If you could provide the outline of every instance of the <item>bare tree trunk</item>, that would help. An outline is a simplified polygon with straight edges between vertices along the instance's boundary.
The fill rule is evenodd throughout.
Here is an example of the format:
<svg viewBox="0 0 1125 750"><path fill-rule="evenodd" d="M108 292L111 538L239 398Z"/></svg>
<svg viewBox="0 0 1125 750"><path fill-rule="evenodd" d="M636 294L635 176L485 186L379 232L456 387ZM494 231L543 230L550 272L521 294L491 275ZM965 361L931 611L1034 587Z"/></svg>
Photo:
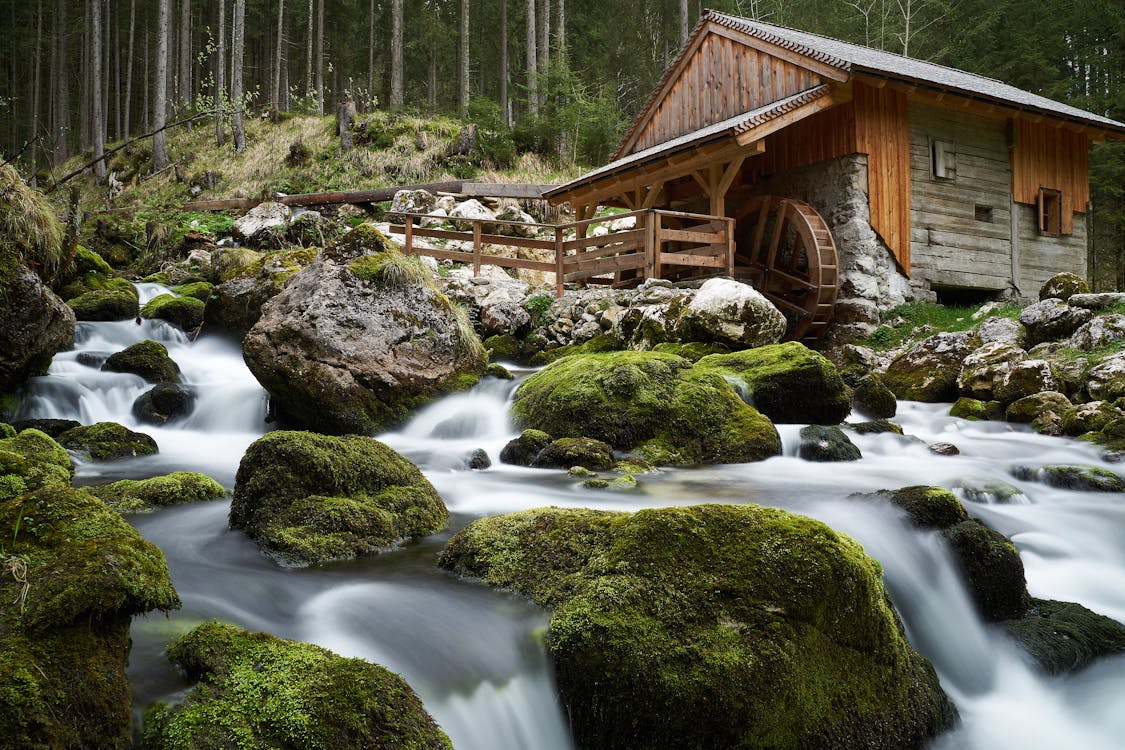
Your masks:
<svg viewBox="0 0 1125 750"><path fill-rule="evenodd" d="M102 0L93 0L91 4L90 35L92 45L91 54L91 66L93 70L93 90L91 91L92 117L93 157L97 159L104 154L105 125L101 87L103 82L101 71L102 67ZM99 160L94 165L94 174L97 184L104 184L106 180L106 167L104 161Z"/></svg>
<svg viewBox="0 0 1125 750"><path fill-rule="evenodd" d="M127 64L126 75L125 96L123 104L124 117L123 134L126 139L131 135L132 87L134 63L134 44L136 0L131 0L129 28L126 57Z"/></svg>
<svg viewBox="0 0 1125 750"><path fill-rule="evenodd" d="M271 115L275 122L280 120L281 82L281 74L283 62L284 30L284 0L279 0L277 32L276 61L274 72L271 99Z"/></svg>
<svg viewBox="0 0 1125 750"><path fill-rule="evenodd" d="M528 114L533 118L537 118L539 111L538 80L538 57L536 45L536 0L527 0L526 47L527 52L526 59L526 64L528 79Z"/></svg>
<svg viewBox="0 0 1125 750"><path fill-rule="evenodd" d="M550 58L550 18L551 0L538 0L537 15L537 68L544 85L540 86L538 92L538 103L541 107L545 102L547 94L547 81Z"/></svg>
<svg viewBox="0 0 1125 750"><path fill-rule="evenodd" d="M110 39L109 29L110 25L109 0L94 0L102 3L102 37L101 42L102 56L101 65L98 72L102 79L99 85L102 98L102 117L103 121L102 132L103 149L105 141L108 137L109 101L110 79L109 72L110 51L109 53Z"/></svg>
<svg viewBox="0 0 1125 750"><path fill-rule="evenodd" d="M469 22L470 4L469 0L461 0L460 7L459 63L458 98L459 110L463 113L467 112L469 99L469 63L470 57L469 52L470 48L469 39Z"/></svg>
<svg viewBox="0 0 1125 750"><path fill-rule="evenodd" d="M555 25L556 29L555 34L555 42L556 58L561 64L566 60L566 23L565 0L556 0L555 7L555 14L556 18Z"/></svg>
<svg viewBox="0 0 1125 750"><path fill-rule="evenodd" d="M115 116L115 135L117 140L122 140L123 127L122 112L123 104L122 91L121 48L121 26L120 15L118 15L114 29L114 66L115 74L113 78L114 82Z"/></svg>
<svg viewBox="0 0 1125 750"><path fill-rule="evenodd" d="M37 0L36 38L34 52L35 61L32 82L31 113L31 125L29 140L34 140L38 135L39 123L41 73L41 54L43 22L43 11L42 0ZM34 181L38 165L36 156L39 149L33 146L30 155L32 180Z"/></svg>
<svg viewBox="0 0 1125 750"><path fill-rule="evenodd" d="M224 112L224 104L226 100L226 82L225 78L226 68L226 0L219 0L219 16L215 79L215 129L216 145L222 147L225 143Z"/></svg>
<svg viewBox="0 0 1125 750"><path fill-rule="evenodd" d="M509 66L508 45L508 0L501 0L500 41L501 50L500 81L500 98L501 120L505 126L511 126L510 107L508 97Z"/></svg>
<svg viewBox="0 0 1125 750"><path fill-rule="evenodd" d="M679 5L680 35L680 42L682 47L688 39L690 29L689 20L688 0L680 0Z"/></svg>
<svg viewBox="0 0 1125 750"><path fill-rule="evenodd" d="M319 0L317 6L316 66L316 85L318 108L318 113L324 115L325 105L324 68L325 61L324 56L324 0Z"/></svg>
<svg viewBox="0 0 1125 750"><path fill-rule="evenodd" d="M369 7L368 50L368 58L367 97L369 101L374 95L374 80L375 76L374 67L375 58L374 54L375 36L375 12L376 14L375 0L370 0Z"/></svg>
<svg viewBox="0 0 1125 750"><path fill-rule="evenodd" d="M179 104L186 107L191 102L191 69L192 65L191 44L191 29L190 0L181 0L179 42L179 74L176 95Z"/></svg>
<svg viewBox="0 0 1125 750"><path fill-rule="evenodd" d="M56 165L61 163L69 157L68 139L70 123L67 37L66 0L57 0L56 22L57 26L56 42L57 70L55 113L55 126L53 148L53 160Z"/></svg>
<svg viewBox="0 0 1125 750"><path fill-rule="evenodd" d="M166 123L169 46L170 20L171 13L170 0L159 0L157 28L156 75L153 83L154 89L152 122L155 129L160 130L153 137L153 164L155 173L164 169L169 165L166 141L166 134L163 129Z"/></svg>
<svg viewBox="0 0 1125 750"><path fill-rule="evenodd" d="M149 105L149 97L152 86L150 75L150 57L149 52L150 46L149 42L150 34L146 27L144 35L144 53L143 57L144 63L142 83L142 130L149 133L151 111Z"/></svg>
<svg viewBox="0 0 1125 750"><path fill-rule="evenodd" d="M436 50L432 42L428 47L427 51L428 55L427 80L427 103L431 110L436 109L437 98Z"/></svg>
<svg viewBox="0 0 1125 750"><path fill-rule="evenodd" d="M245 13L245 0L234 0L234 14L232 26L232 53L231 98L234 109L233 118L233 134L236 152L240 152L245 149L246 141L243 120L243 61L245 50L244 25Z"/></svg>
<svg viewBox="0 0 1125 750"><path fill-rule="evenodd" d="M307 40L306 38L307 48L306 71L305 81L306 79L306 95L314 90L313 71L313 50L314 28L314 0L308 0Z"/></svg>
<svg viewBox="0 0 1125 750"><path fill-rule="evenodd" d="M403 0L392 0L391 48L391 78L389 106L393 108L401 107L404 103L403 68ZM432 55L432 45L430 51Z"/></svg>
<svg viewBox="0 0 1125 750"><path fill-rule="evenodd" d="M90 121L92 82L91 84L92 68L90 37L92 6L92 0L86 0L85 4L81 58L81 71L82 75L79 94L79 132L78 145L80 151L84 151L92 145L92 137Z"/></svg>

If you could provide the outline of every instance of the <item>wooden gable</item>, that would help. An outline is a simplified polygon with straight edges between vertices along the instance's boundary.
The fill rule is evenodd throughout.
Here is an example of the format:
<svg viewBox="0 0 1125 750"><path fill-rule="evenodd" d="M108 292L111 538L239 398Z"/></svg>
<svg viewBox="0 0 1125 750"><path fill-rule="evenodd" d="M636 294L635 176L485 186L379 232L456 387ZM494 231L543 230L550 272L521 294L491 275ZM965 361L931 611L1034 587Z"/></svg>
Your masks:
<svg viewBox="0 0 1125 750"><path fill-rule="evenodd" d="M614 157L619 158L638 152L800 93L830 80L844 81L848 74L833 67L710 22L700 27L677 59L629 131Z"/></svg>

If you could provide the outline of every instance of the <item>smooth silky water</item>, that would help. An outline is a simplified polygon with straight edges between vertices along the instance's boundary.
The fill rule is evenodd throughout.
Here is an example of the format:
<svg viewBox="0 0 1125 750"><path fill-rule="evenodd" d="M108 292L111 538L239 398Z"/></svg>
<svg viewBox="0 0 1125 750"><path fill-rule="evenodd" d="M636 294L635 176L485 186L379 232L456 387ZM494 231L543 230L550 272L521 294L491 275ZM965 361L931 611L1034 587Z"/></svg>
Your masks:
<svg viewBox="0 0 1125 750"><path fill-rule="evenodd" d="M446 397L424 409L398 431L377 436L421 466L452 512L449 530L375 558L306 568L282 568L264 556L242 533L227 529L228 500L170 508L129 518L142 534L163 549L184 607L166 617L156 614L135 619L129 672L138 709L155 700L173 698L188 687L162 655L167 641L205 619L218 618L377 662L405 676L458 749L478 750L572 747L542 640L547 614L520 597L459 579L436 568L435 559L450 535L477 517L548 505L628 510L709 502L766 504L815 517L857 538L883 566L888 587L914 646L935 664L943 685L961 711L961 726L935 743L938 748L1073 748L1117 750L1125 736L1125 657L1104 659L1074 676L1040 676L1002 632L978 619L940 536L911 529L892 507L848 498L851 493L926 483L953 487L1003 481L1021 492L1005 502L965 502L970 513L1011 538L1020 550L1032 596L1073 601L1125 622L1125 497L1063 490L1011 478L1010 466L1073 463L1106 466L1093 447L1077 441L1049 438L1001 423L972 423L946 416L947 406L901 402L896 420L908 435L852 436L865 458L848 464L815 464L796 458L798 426L780 426L786 454L760 463L660 471L640 476L640 489L625 494L585 489L564 472L499 465L499 449L517 433L507 417L513 383L488 378L469 392ZM182 332L159 321L78 324L75 349L57 356L48 374L29 383L20 416L116 421L154 436L161 450L156 456L105 463L78 463L77 482L84 485L184 470L205 472L230 488L244 449L266 431L266 395L244 365L237 342L207 335L192 343ZM89 364L147 337L163 342L199 398L191 417L163 428L137 424L130 412L132 401L149 386L136 376L101 372ZM476 448L485 448L495 464L485 471L469 471L464 460ZM934 456L925 446L941 440L959 446L959 456ZM142 301L167 290L155 284L140 284Z"/></svg>

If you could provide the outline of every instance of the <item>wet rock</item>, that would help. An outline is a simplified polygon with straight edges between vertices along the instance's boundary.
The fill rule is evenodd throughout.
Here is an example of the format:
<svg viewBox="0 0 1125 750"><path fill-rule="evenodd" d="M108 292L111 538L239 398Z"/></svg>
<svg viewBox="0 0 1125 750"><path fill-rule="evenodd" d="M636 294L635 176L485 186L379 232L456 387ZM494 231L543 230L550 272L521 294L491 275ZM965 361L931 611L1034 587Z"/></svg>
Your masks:
<svg viewBox="0 0 1125 750"><path fill-rule="evenodd" d="M28 377L44 373L55 353L69 348L74 340L75 312L53 293L33 271L19 261L6 245L0 248L0 325L0 394L12 391Z"/></svg>
<svg viewBox="0 0 1125 750"><path fill-rule="evenodd" d="M283 564L300 565L378 554L406 540L440 531L449 517L441 498L413 463L379 441L356 435L336 437L304 432L274 431L251 444L239 465L230 513L230 527L245 531L261 548Z"/></svg>
<svg viewBox="0 0 1125 750"><path fill-rule="evenodd" d="M797 342L787 342L724 355L713 355L702 358L696 364L696 368L716 372L744 385L747 401L773 421L781 423L839 424L851 410L851 394L834 366L827 358Z"/></svg>
<svg viewBox="0 0 1125 750"><path fill-rule="evenodd" d="M1090 290L1086 280L1074 274L1065 272L1056 274L1043 283L1039 291L1039 300L1057 298L1065 301L1077 294L1088 294Z"/></svg>
<svg viewBox="0 0 1125 750"><path fill-rule="evenodd" d="M14 435L11 426L5 425L0 434L0 502L45 488L60 487L69 488L74 474L74 467L66 450L45 433L33 428L24 428Z"/></svg>
<svg viewBox="0 0 1125 750"><path fill-rule="evenodd" d="M995 392L1012 368L1027 358L1027 353L1016 345L1005 342L993 342L980 347L966 357L957 378L958 390L961 395L984 401L989 401L996 397Z"/></svg>
<svg viewBox="0 0 1125 750"><path fill-rule="evenodd" d="M111 422L99 422L88 426L80 426L61 433L56 440L65 448L83 455L94 461L108 461L123 458L151 455L158 452L157 444L152 437L144 433L132 431L117 423Z"/></svg>
<svg viewBox="0 0 1125 750"><path fill-rule="evenodd" d="M531 466L540 452L553 442L553 438L548 434L540 430L532 429L525 429L520 435L507 443L500 453L500 459L502 463L524 466Z"/></svg>
<svg viewBox="0 0 1125 750"><path fill-rule="evenodd" d="M484 449L479 448L472 451L466 456L465 461L466 467L472 470L483 470L488 468L493 464L487 453Z"/></svg>
<svg viewBox="0 0 1125 750"><path fill-rule="evenodd" d="M839 428L833 426L819 425L809 425L800 430L800 443L798 449L798 455L805 460L819 462L834 462L859 460L862 456L861 452Z"/></svg>
<svg viewBox="0 0 1125 750"><path fill-rule="evenodd" d="M1045 391L1061 392L1062 385L1056 378L1049 362L1041 359L1031 359L1014 363L995 387L995 398L1002 402L1009 403L1024 397Z"/></svg>
<svg viewBox="0 0 1125 750"><path fill-rule="evenodd" d="M1037 417L1045 412L1050 411L1063 415L1072 405L1063 393L1049 391L1045 391L1018 399L1007 407L1005 414L1006 421L1017 423L1030 423Z"/></svg>
<svg viewBox="0 0 1125 750"><path fill-rule="evenodd" d="M114 290L95 290L83 294L77 297L67 300L66 304L73 310L77 320L86 321L112 321L132 319L136 318L139 312L138 299L136 293Z"/></svg>
<svg viewBox="0 0 1125 750"><path fill-rule="evenodd" d="M1034 430L1040 434L1056 437L1064 436L1064 429L1062 416L1054 411L1050 410L1041 413L1032 420L1031 425Z"/></svg>
<svg viewBox="0 0 1125 750"><path fill-rule="evenodd" d="M198 281L175 286L172 290L177 296L193 298L205 303L208 301L214 289L214 285L206 281Z"/></svg>
<svg viewBox="0 0 1125 750"><path fill-rule="evenodd" d="M897 400L891 390L887 388L881 376L875 373L869 373L850 381L845 376L845 381L853 390L853 408L866 416L876 419L888 419L895 416L897 412Z"/></svg>
<svg viewBox="0 0 1125 750"><path fill-rule="evenodd" d="M169 357L167 349L163 344L150 340L144 340L112 355L106 359L101 369L114 372L133 373L153 383L179 383L179 366Z"/></svg>
<svg viewBox="0 0 1125 750"><path fill-rule="evenodd" d="M957 380L964 359L975 349L973 336L966 332L935 334L916 345L891 363L884 376L884 382L899 399L933 402L951 401L957 397Z"/></svg>
<svg viewBox="0 0 1125 750"><path fill-rule="evenodd" d="M1006 621L1000 624L1027 652L1043 672L1054 675L1063 674L1080 670L1098 658L1125 651L1125 626L1113 619L1096 613L1077 603L1032 599L1030 608L1021 618Z"/></svg>
<svg viewBox="0 0 1125 750"><path fill-rule="evenodd" d="M175 472L171 474L140 480L123 480L87 488L90 492L118 513L148 512L160 507L218 499L226 496L226 490L214 480L202 474L189 472Z"/></svg>
<svg viewBox="0 0 1125 750"><path fill-rule="evenodd" d="M224 273L222 282L215 288L207 300L204 313L204 319L208 330L216 329L244 336L260 318L262 306L280 292L285 283L294 273L310 264L316 257L316 249L303 248L260 254L255 252L248 262L233 266Z"/></svg>
<svg viewBox="0 0 1125 750"><path fill-rule="evenodd" d="M219 747L236 747L257 750L286 747L330 748L410 748L416 750L452 750L451 742L425 710L419 698L401 677L375 664L355 658L344 658L318 646L281 639L264 633L250 633L232 625L212 621L198 626L168 646L168 656L196 686L176 705L158 704L146 715L143 746L152 750L208 750Z"/></svg>
<svg viewBox="0 0 1125 750"><path fill-rule="evenodd" d="M19 432L28 429L34 429L42 432L54 439L64 432L73 428L81 426L80 422L74 420L62 419L31 419L17 421L13 423L13 427Z"/></svg>
<svg viewBox="0 0 1125 750"><path fill-rule="evenodd" d="M601 441L580 437L578 438L563 438L553 441L540 451L530 465L539 468L568 468L578 466L595 471L613 468L615 462L612 447Z"/></svg>
<svg viewBox="0 0 1125 750"><path fill-rule="evenodd" d="M1089 492L1125 492L1125 478L1115 472L1098 467L1075 465L1050 465L1042 467L1015 466L1009 471L1016 479L1040 482L1056 488Z"/></svg>
<svg viewBox="0 0 1125 750"><path fill-rule="evenodd" d="M485 367L483 375L486 377L491 377L502 380L513 380L514 376L507 368L497 363L490 363Z"/></svg>
<svg viewBox="0 0 1125 750"><path fill-rule="evenodd" d="M1071 436L1078 436L1092 431L1099 432L1111 422L1124 416L1123 412L1112 404L1104 401L1095 401L1077 405L1066 411L1063 415L1063 429L1065 434Z"/></svg>
<svg viewBox="0 0 1125 750"><path fill-rule="evenodd" d="M875 434L891 434L904 435L902 427L895 423L887 420L876 420L874 421L851 423L845 423L841 424L841 428L850 430L860 435Z"/></svg>
<svg viewBox="0 0 1125 750"><path fill-rule="evenodd" d="M947 456L960 455L960 450L956 445L946 442L936 442L928 446L929 451L936 455Z"/></svg>
<svg viewBox="0 0 1125 750"><path fill-rule="evenodd" d="M400 254L376 230L362 225L320 254L317 260L291 277L281 292L263 307L262 316L243 340L243 353L249 369L267 390L284 421L330 433L369 433L403 420L412 410L436 395L473 384L483 366L483 349L466 315L433 287L428 273L415 259Z"/></svg>
<svg viewBox="0 0 1125 750"><path fill-rule="evenodd" d="M1109 357L1100 363L1090 368L1087 375L1086 388L1091 398L1097 400L1113 400L1125 396L1125 352L1120 352Z"/></svg>
<svg viewBox="0 0 1125 750"><path fill-rule="evenodd" d="M161 294L147 302L139 311L142 318L164 320L188 332L196 330L203 323L205 303L195 297L181 297L170 294Z"/></svg>
<svg viewBox="0 0 1125 750"><path fill-rule="evenodd" d="M911 650L887 601L877 565L853 542L815 520L753 505L713 505L622 513L572 509L541 509L478 520L454 537L441 555L441 566L503 589L516 589L552 611L547 643L555 662L558 685L579 747L851 747L894 748L919 746L954 718L930 666Z"/></svg>
<svg viewBox="0 0 1125 750"><path fill-rule="evenodd" d="M1026 504L1030 502L1026 495L1018 488L1008 483L996 480L979 480L968 478L957 480L953 486L961 495L967 501L984 504Z"/></svg>
<svg viewBox="0 0 1125 750"><path fill-rule="evenodd" d="M697 341L727 344L735 348L751 348L777 343L787 330L785 317L772 303L750 285L728 279L714 278L703 283L679 314L676 324L679 339L685 341Z"/></svg>
<svg viewBox="0 0 1125 750"><path fill-rule="evenodd" d="M1005 412L1004 405L998 401L992 401L986 402L961 396L952 406L949 412L950 416L971 420L1003 420Z"/></svg>
<svg viewBox="0 0 1125 750"><path fill-rule="evenodd" d="M1028 306L1020 314L1020 322L1027 328L1028 345L1033 346L1041 342L1064 340L1071 335L1080 327L1092 318L1092 313L1087 309L1071 306L1060 299L1050 298Z"/></svg>
<svg viewBox="0 0 1125 750"><path fill-rule="evenodd" d="M161 383L137 397L132 406L132 413L139 421L156 425L161 425L188 415L193 410L196 396L192 389L182 385L170 383Z"/></svg>

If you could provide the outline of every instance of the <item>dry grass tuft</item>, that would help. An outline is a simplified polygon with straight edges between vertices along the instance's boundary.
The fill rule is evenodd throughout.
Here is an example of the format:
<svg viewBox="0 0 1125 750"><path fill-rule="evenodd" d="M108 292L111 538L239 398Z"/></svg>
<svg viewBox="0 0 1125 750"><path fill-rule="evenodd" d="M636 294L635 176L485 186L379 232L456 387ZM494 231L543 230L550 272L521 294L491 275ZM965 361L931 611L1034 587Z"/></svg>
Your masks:
<svg viewBox="0 0 1125 750"><path fill-rule="evenodd" d="M52 278L58 270L64 256L63 239L63 228L47 198L39 191L24 184L15 168L5 164L0 170L0 245L5 244L15 248L21 260L34 268L45 278Z"/></svg>

